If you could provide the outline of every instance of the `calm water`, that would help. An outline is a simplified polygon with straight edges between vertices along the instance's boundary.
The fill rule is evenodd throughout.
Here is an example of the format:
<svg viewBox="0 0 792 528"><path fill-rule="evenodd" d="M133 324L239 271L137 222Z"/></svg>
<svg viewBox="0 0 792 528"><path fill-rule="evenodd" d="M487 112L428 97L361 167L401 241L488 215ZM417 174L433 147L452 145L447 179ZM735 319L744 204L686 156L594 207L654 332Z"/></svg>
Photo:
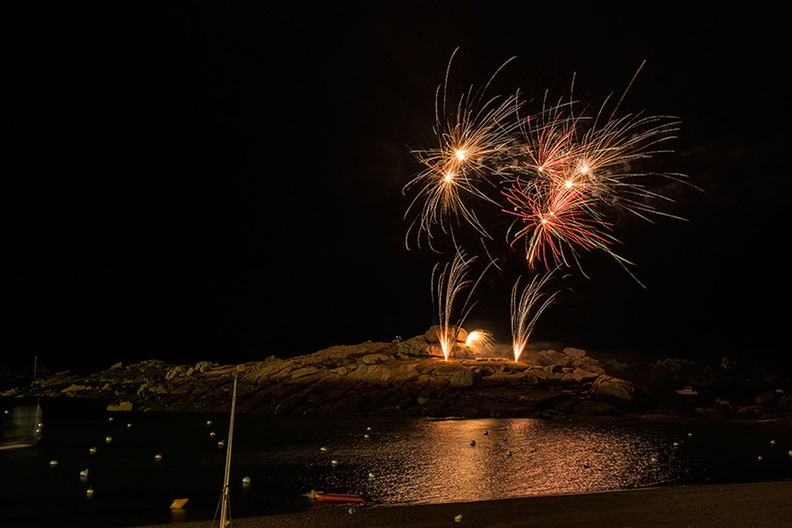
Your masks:
<svg viewBox="0 0 792 528"><path fill-rule="evenodd" d="M446 420L370 417L236 417L231 478L231 511L233 518L322 508L303 495L310 490L363 494L373 506L485 500L536 495L589 492L668 485L792 479L792 431L718 426L621 425L510 419ZM45 526L119 527L215 518L220 495L226 451L217 444L228 435L227 416L118 413L107 413L97 407L45 406L45 433L38 447L0 452L0 527ZM168 509L175 498L190 498L184 510ZM89 469L87 480L79 477L83 469ZM92 497L85 495L89 486L95 491Z"/></svg>

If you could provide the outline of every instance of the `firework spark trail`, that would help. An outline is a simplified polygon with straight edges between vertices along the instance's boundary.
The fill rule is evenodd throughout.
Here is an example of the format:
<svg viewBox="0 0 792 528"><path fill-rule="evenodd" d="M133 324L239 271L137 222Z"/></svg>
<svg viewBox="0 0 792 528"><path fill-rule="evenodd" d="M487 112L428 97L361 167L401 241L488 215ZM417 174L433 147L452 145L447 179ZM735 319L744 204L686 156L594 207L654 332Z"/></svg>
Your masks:
<svg viewBox="0 0 792 528"><path fill-rule="evenodd" d="M557 295L558 291L548 294L544 290L554 271L550 271L543 274L534 276L530 283L521 288L519 278L513 287L511 297L511 315L512 345L514 361L518 361L525 348L539 318L542 314L552 303Z"/></svg>
<svg viewBox="0 0 792 528"><path fill-rule="evenodd" d="M474 281L469 278L469 268L476 258L472 257L468 258L463 251L457 251L452 261L447 263L443 267L439 264L435 265L432 276L432 296L435 302L438 333L438 338L445 360L449 359L457 340L458 333L474 304L471 300L474 290L486 271L482 272L478 280ZM469 290L466 297L462 295L465 290Z"/></svg>

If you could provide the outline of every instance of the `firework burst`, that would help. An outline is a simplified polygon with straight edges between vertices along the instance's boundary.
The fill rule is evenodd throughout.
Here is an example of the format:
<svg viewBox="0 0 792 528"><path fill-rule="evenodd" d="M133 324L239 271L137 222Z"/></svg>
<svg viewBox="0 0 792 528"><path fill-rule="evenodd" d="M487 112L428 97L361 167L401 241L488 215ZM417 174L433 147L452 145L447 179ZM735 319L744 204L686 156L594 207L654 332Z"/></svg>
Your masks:
<svg viewBox="0 0 792 528"><path fill-rule="evenodd" d="M487 228L478 218L475 207L483 202L498 205L491 192L497 185L494 169L512 147L514 134L519 125L513 118L520 105L518 96L485 98L486 88L476 93L471 89L452 104L448 97L448 71L445 82L437 91L435 107L435 132L439 145L433 149L412 151L424 169L404 187L405 194L418 189L405 216L417 211L417 216L408 230L407 245L414 234L419 246L424 237L432 248L433 233L438 229L445 234L452 234L455 225L467 224L483 236L491 238Z"/></svg>

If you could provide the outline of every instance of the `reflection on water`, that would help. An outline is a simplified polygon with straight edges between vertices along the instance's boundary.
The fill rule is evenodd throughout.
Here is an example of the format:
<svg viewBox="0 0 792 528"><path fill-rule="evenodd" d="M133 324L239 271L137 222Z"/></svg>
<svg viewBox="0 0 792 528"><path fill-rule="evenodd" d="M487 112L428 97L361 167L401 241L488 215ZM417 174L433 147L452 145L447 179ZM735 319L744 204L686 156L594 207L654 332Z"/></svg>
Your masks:
<svg viewBox="0 0 792 528"><path fill-rule="evenodd" d="M239 417L236 422L231 479L232 515L239 517L327 507L303 497L308 490L363 494L372 505L458 502L707 482L792 479L792 431L688 427L545 421L530 419L441 420L374 417ZM228 420L225 416L117 414L112 423L105 412L92 415L50 414L41 443L33 448L0 452L0 526L27 526L33 518L38 526L95 526L116 527L214 518L222 484L225 451L216 444L227 435ZM168 510L172 499L189 497L186 510ZM79 472L90 467L89 479L78 479ZM92 498L85 497L88 486L96 489ZM242 485L243 477L250 477L250 486ZM113 436L112 444L104 443L105 436ZM59 462L55 468L48 463L56 458Z"/></svg>
<svg viewBox="0 0 792 528"><path fill-rule="evenodd" d="M544 494L575 493L671 484L684 477L686 465L673 450L671 440L648 432L626 431L620 428L583 426L530 419L486 419L476 420L415 421L404 431L388 431L369 435L368 444L355 439L336 446L327 454L342 462L348 461L355 466L376 471L376 477L365 481L353 477L363 473L362 469L349 476L359 490L385 503L429 503L486 500Z"/></svg>

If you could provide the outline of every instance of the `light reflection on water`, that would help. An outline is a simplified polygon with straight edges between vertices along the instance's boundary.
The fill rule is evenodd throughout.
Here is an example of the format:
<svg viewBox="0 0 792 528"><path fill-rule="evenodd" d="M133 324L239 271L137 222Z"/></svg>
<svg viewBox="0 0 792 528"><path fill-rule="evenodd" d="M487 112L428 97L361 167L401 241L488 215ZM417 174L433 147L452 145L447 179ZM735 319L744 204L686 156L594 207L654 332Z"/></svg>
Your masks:
<svg viewBox="0 0 792 528"><path fill-rule="evenodd" d="M704 427L524 419L441 420L382 417L276 417L237 416L231 477L232 514L240 517L328 507L303 497L308 490L363 494L371 505L459 502L708 482L792 479L792 431L758 430L754 428ZM24 450L0 451L0 502L0 526L27 526L32 514L40 526L115 527L209 519L216 513L226 453L216 443L227 434L228 416L119 414L111 425L103 411L76 421L73 414L51 417L40 446ZM177 497L190 497L187 510L171 513L167 506ZM87 483L76 478L79 471L91 465L91 477ZM90 501L84 496L87 484L97 489ZM102 443L107 434L115 436L111 447ZM99 453L89 456L88 447L99 445ZM56 469L48 466L51 459L61 461ZM246 475L251 479L250 487L240 484ZM154 462L154 453L163 453L162 461ZM757 455L764 455L764 462L757 465Z"/></svg>
<svg viewBox="0 0 792 528"><path fill-rule="evenodd" d="M343 483L383 503L430 503L485 500L547 494L574 493L662 485L678 482L686 468L670 449L672 441L652 433L542 421L533 419L485 419L472 420L413 421L405 431L370 432L368 439L353 438L331 446L322 456L326 459L339 461L338 472L344 471L343 465L348 465L343 479L325 481L330 485Z"/></svg>

